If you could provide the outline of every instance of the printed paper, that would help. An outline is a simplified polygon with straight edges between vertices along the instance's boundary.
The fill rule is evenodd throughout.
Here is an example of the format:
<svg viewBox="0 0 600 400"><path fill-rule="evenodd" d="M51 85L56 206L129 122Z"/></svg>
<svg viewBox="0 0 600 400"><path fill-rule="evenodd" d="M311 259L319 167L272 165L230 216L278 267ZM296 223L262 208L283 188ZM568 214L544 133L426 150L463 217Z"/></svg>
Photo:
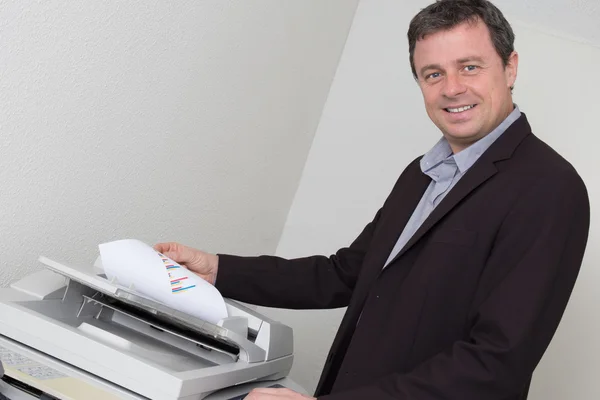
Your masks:
<svg viewBox="0 0 600 400"><path fill-rule="evenodd" d="M132 239L127 239L101 244L99 248L103 267L108 280L116 279L116 283L170 307L212 323L216 323L227 316L227 312L224 300L219 292L215 287L184 267L158 252L148 245L140 241Z"/></svg>

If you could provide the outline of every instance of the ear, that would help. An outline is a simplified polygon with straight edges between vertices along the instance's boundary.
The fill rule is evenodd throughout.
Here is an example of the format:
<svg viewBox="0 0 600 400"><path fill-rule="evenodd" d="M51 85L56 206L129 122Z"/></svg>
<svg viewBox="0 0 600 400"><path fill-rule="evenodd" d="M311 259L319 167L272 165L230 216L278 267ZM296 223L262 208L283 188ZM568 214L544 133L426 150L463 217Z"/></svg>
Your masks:
<svg viewBox="0 0 600 400"><path fill-rule="evenodd" d="M507 64L505 68L505 75L508 87L510 88L514 86L517 77L518 63L518 53L514 50L509 57Z"/></svg>

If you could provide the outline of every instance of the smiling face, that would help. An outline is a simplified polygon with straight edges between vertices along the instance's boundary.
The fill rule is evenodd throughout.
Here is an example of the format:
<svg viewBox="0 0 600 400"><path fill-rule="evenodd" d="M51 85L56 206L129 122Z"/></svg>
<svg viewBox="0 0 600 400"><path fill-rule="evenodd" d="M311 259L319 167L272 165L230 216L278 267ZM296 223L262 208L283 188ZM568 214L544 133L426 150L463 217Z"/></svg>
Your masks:
<svg viewBox="0 0 600 400"><path fill-rule="evenodd" d="M463 23L451 29L427 35L416 43L414 54L414 63L420 88L423 94L427 113L436 126L440 129L448 141L455 154L488 134L502 122L513 110L513 104L511 90L516 78L518 62L517 52L512 53L506 66L496 51L487 27L481 20L474 23Z"/></svg>

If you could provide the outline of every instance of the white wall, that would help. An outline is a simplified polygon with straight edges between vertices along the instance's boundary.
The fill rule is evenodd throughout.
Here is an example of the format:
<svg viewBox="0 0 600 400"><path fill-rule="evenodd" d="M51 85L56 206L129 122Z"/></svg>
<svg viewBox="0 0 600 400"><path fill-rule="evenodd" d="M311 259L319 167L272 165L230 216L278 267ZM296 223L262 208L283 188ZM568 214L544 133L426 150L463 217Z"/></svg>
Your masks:
<svg viewBox="0 0 600 400"><path fill-rule="evenodd" d="M44 255L75 264L90 264L96 257L98 243L131 236L149 242L176 240L212 251L247 253L274 253L358 1L220 1L45 1L4 1L0 2L0 250L0 285L5 285L38 267L37 256Z"/></svg>
<svg viewBox="0 0 600 400"><path fill-rule="evenodd" d="M430 1L362 0L359 5L306 165L277 250L279 256L294 257L315 254L329 254L350 243L381 205L399 174L412 159L428 150L441 135L426 115L418 87L412 78L408 61L407 30L410 18ZM594 175L599 166L597 152L600 141L597 136L600 78L594 67L600 64L600 49L561 38L560 32L542 33L521 23L514 24L521 64L515 92L515 100L528 117L536 133L570 160L580 172L587 184L593 208L600 206L600 183ZM600 273L594 267L600 258L598 251L598 215L593 212L592 231L583 269L571 302L557 335L536 373L530 399L595 399L600 397L600 389L596 381L600 373L600 344L600 313L594 308L599 302ZM313 312L276 310L272 313L296 329L297 357L292 376L309 389L314 389L327 352L344 310Z"/></svg>

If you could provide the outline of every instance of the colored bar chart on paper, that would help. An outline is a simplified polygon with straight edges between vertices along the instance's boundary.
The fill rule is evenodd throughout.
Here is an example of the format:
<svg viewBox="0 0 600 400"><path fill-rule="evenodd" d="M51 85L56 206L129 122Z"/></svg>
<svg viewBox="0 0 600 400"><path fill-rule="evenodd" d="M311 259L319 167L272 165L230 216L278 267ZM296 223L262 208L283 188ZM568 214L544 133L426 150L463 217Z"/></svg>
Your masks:
<svg viewBox="0 0 600 400"><path fill-rule="evenodd" d="M174 263L163 255L158 253L168 273L169 281L170 279L171 291L173 293L180 293L193 288L197 286L191 283L189 279L187 274L189 271L179 265Z"/></svg>

